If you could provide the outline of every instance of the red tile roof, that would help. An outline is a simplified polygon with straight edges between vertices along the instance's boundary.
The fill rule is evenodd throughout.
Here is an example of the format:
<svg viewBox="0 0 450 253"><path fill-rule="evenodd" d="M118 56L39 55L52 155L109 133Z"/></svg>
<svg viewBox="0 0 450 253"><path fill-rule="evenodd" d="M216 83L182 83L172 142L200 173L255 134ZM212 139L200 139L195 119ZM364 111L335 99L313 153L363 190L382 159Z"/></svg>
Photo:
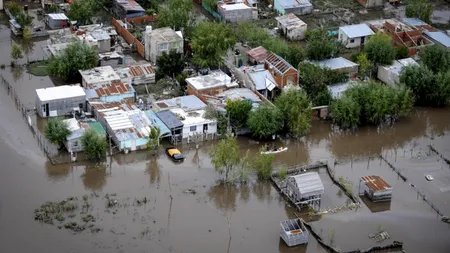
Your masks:
<svg viewBox="0 0 450 253"><path fill-rule="evenodd" d="M387 190L392 188L385 180L378 176L372 175L371 176L367 176L361 177L361 180L366 184L368 188L375 192Z"/></svg>

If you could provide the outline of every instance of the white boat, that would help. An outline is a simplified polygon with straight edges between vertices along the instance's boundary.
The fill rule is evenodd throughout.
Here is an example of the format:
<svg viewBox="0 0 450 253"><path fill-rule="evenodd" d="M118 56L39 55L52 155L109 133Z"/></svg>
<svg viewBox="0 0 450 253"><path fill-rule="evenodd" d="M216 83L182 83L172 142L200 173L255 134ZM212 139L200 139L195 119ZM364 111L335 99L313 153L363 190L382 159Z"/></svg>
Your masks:
<svg viewBox="0 0 450 253"><path fill-rule="evenodd" d="M288 150L288 148L286 147L282 148L281 148L277 150L273 150L262 152L260 153L263 154L275 154L283 152Z"/></svg>
<svg viewBox="0 0 450 253"><path fill-rule="evenodd" d="M431 175L427 175L425 176L426 180L431 181L434 179Z"/></svg>

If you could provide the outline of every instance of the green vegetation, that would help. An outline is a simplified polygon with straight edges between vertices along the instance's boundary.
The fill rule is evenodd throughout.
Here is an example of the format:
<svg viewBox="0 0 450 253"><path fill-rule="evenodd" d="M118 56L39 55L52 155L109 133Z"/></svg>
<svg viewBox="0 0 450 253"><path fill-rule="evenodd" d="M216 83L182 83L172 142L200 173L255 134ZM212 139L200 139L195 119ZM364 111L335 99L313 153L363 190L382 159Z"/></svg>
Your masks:
<svg viewBox="0 0 450 253"><path fill-rule="evenodd" d="M371 63L368 59L367 54L364 54L364 53L357 56L357 61L356 61L359 65L359 69L358 73L361 78L370 77L371 75L371 70L370 72L371 67Z"/></svg>
<svg viewBox="0 0 450 253"><path fill-rule="evenodd" d="M328 90L327 86L341 82L344 82L348 80L348 76L346 73L342 73L318 66L314 64L306 62L301 62L298 67L300 75L299 78L299 82L308 95L313 105L318 106L329 105L331 101L331 95Z"/></svg>
<svg viewBox="0 0 450 253"><path fill-rule="evenodd" d="M14 66L16 65L16 61L21 58L23 58L23 54L22 50L20 46L14 43L13 44L11 50L11 51L10 55L14 62Z"/></svg>
<svg viewBox="0 0 450 253"><path fill-rule="evenodd" d="M382 65L386 65L391 64L395 57L396 51L392 44L392 38L387 35L380 33L371 36L364 46L364 53L366 53L368 58L375 66Z"/></svg>
<svg viewBox="0 0 450 253"><path fill-rule="evenodd" d="M157 58L156 63L158 67L157 74L157 76L161 78L161 77L168 76L172 78L182 73L182 72L184 68L184 59L183 54L179 53L178 54L175 50L171 50L168 54L165 52L160 56Z"/></svg>
<svg viewBox="0 0 450 253"><path fill-rule="evenodd" d="M282 93L275 101L276 107L280 110L281 114L281 119L282 125L285 131L289 131L294 137L298 138L304 135L309 131L311 124L311 104L306 93L304 91L294 90L289 90Z"/></svg>
<svg viewBox="0 0 450 253"><path fill-rule="evenodd" d="M293 66L297 66L299 63L305 59L305 53L303 49L297 44L293 43L289 43L277 36L271 36L265 28L260 27L255 24L251 22L238 22L235 30L235 34L238 40L242 42L246 42L251 48L262 46L267 50L276 54L282 57Z"/></svg>
<svg viewBox="0 0 450 253"><path fill-rule="evenodd" d="M228 50L234 46L236 41L232 30L230 26L224 23L219 23L207 22L203 21L194 30L191 44L193 52L194 52L193 63L202 68L219 66L223 64L223 56L225 56Z"/></svg>
<svg viewBox="0 0 450 253"><path fill-rule="evenodd" d="M255 110L250 112L249 117L247 122L248 126L252 132L253 136L261 138L266 138L270 137L275 134L280 130L281 126L280 122L281 116L280 112L278 108L266 102L259 105Z"/></svg>
<svg viewBox="0 0 450 253"><path fill-rule="evenodd" d="M22 7L17 3L12 1L9 2L8 1L6 6L9 11L10 12L12 16L17 17L17 15L23 11Z"/></svg>
<svg viewBox="0 0 450 253"><path fill-rule="evenodd" d="M75 42L77 43L70 44L61 55L53 57L49 60L49 64L48 69L50 74L64 79L73 81L79 79L79 70L84 70L94 68L98 63L98 56L96 50L92 48L89 44L80 42Z"/></svg>
<svg viewBox="0 0 450 253"><path fill-rule="evenodd" d="M62 146L71 132L69 129L68 123L59 118L49 118L46 124L44 131L46 137L49 141L49 142L57 145Z"/></svg>
<svg viewBox="0 0 450 253"><path fill-rule="evenodd" d="M286 179L286 178L288 174L288 169L284 164L278 171L278 177L282 180Z"/></svg>
<svg viewBox="0 0 450 253"><path fill-rule="evenodd" d="M396 49L395 59L401 59L408 58L409 56L408 48L405 46L402 46L394 48Z"/></svg>
<svg viewBox="0 0 450 253"><path fill-rule="evenodd" d="M68 14L69 19L73 21L77 21L78 26L79 25L88 25L93 23L92 17L93 18L94 17L96 12L97 12L99 7L95 0L74 0L70 6L70 8L67 14Z"/></svg>
<svg viewBox="0 0 450 253"><path fill-rule="evenodd" d="M334 123L338 125L342 128L350 128L354 129L362 124L378 124L386 122L393 122L399 118L408 115L413 106L414 102L413 96L411 90L403 86L395 87L395 88L372 82L368 83L363 83L356 85L347 90L340 99L332 103L331 108L331 113Z"/></svg>
<svg viewBox="0 0 450 253"><path fill-rule="evenodd" d="M421 55L421 61L423 64L425 66L430 70L435 73L441 72L442 71L446 71L450 69L450 53L449 53L441 47L437 45L431 45L433 46L429 46L424 49L422 54Z"/></svg>
<svg viewBox="0 0 450 253"><path fill-rule="evenodd" d="M33 24L33 20L34 18L23 12L20 12L16 17L16 21L21 27L23 29L27 27L31 27Z"/></svg>
<svg viewBox="0 0 450 253"><path fill-rule="evenodd" d="M55 13L59 10L57 10L57 6L55 4L51 4L49 7L47 12L50 13Z"/></svg>
<svg viewBox="0 0 450 253"><path fill-rule="evenodd" d="M204 0L205 3L207 7L208 7L212 10L216 11L217 10L217 6L218 0Z"/></svg>
<svg viewBox="0 0 450 253"><path fill-rule="evenodd" d="M261 154L261 152L265 152L266 151L264 147L261 147L259 151L254 157L254 158L252 162L252 167L256 172L259 179L266 180L270 179L272 173L273 165L273 161L276 155L272 154Z"/></svg>
<svg viewBox="0 0 450 253"><path fill-rule="evenodd" d="M190 0L168 0L166 8L160 8L159 12L158 23L158 27L170 27L177 31L183 28L185 29L192 24L192 18L191 11L193 7L193 2Z"/></svg>
<svg viewBox="0 0 450 253"><path fill-rule="evenodd" d="M27 65L28 71L31 74L37 76L47 76L49 75L48 66L48 62L46 61L42 61L38 62L34 62L30 64Z"/></svg>
<svg viewBox="0 0 450 253"><path fill-rule="evenodd" d="M250 112L252 108L252 103L246 100L228 100L226 104L225 109L226 110L230 120L230 123L235 130L238 131L247 126L247 122L249 115Z"/></svg>
<svg viewBox="0 0 450 253"><path fill-rule="evenodd" d="M336 57L339 55L341 47L340 43L330 37L326 29L320 30L312 30L307 32L307 55L308 59L313 60L322 60L331 58Z"/></svg>
<svg viewBox="0 0 450 253"><path fill-rule="evenodd" d="M160 146L161 131L159 127L152 127L150 131L150 134L148 138L147 148L151 149L155 149Z"/></svg>
<svg viewBox="0 0 450 253"><path fill-rule="evenodd" d="M139 0L135 1L138 2L141 6L142 7L147 10L150 9L156 10L154 11L157 13L159 13L160 5L159 7L159 2L163 2L162 1L154 0ZM109 8L112 6L113 0L99 0L104 3L102 4Z"/></svg>
<svg viewBox="0 0 450 253"><path fill-rule="evenodd" d="M423 21L430 24L432 20L430 20L433 10L433 6L430 0L408 0L406 3L406 14L405 12L406 17L413 18L418 18Z"/></svg>
<svg viewBox="0 0 450 253"><path fill-rule="evenodd" d="M236 138L229 136L224 139L220 140L219 143L214 146L212 152L210 153L211 161L215 168L218 173L225 176L224 181L228 183L232 183L236 181L233 175L242 176L241 180L245 179L245 171L248 164L248 157L247 155L242 158L239 152L238 144Z"/></svg>
<svg viewBox="0 0 450 253"><path fill-rule="evenodd" d="M81 142L84 149L84 151L89 158L95 160L100 160L106 156L106 151L107 145L106 138L96 133L95 130L89 129L84 132L81 138Z"/></svg>

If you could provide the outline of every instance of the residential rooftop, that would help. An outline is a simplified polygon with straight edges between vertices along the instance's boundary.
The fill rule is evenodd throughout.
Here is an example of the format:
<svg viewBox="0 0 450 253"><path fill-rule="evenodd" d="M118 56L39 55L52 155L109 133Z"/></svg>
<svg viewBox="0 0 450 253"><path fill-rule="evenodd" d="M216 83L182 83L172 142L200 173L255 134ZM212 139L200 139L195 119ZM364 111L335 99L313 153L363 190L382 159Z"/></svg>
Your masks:
<svg viewBox="0 0 450 253"><path fill-rule="evenodd" d="M183 123L170 111L169 110L165 110L165 111L156 112L157 117L170 129L176 129L181 128L183 127Z"/></svg>
<svg viewBox="0 0 450 253"><path fill-rule="evenodd" d="M372 175L370 176L365 176L361 177L361 179L367 186L370 189L374 192L389 190L393 189L392 188L384 179L379 176Z"/></svg>
<svg viewBox="0 0 450 253"><path fill-rule="evenodd" d="M130 84L121 82L122 81L113 81L115 82L101 84L89 85L86 88L89 90L95 90L97 97L112 96L121 94L134 93L135 91L133 87Z"/></svg>
<svg viewBox="0 0 450 253"><path fill-rule="evenodd" d="M180 108L175 108L170 110L183 124L185 126L197 125L202 124L207 124L215 122L215 120L206 119L204 118L205 110L204 110L186 111Z"/></svg>
<svg viewBox="0 0 450 253"><path fill-rule="evenodd" d="M64 120L68 125L71 132L69 136L68 135L67 140L71 140L79 138L83 135L85 131L90 129L94 130L97 134L102 135L106 135L106 133L104 129L100 123L99 122L90 120L91 121L80 121L75 118L69 118L71 119L66 119Z"/></svg>
<svg viewBox="0 0 450 253"><path fill-rule="evenodd" d="M147 63L146 64L127 66L129 67L124 67L116 69L116 73L120 76L121 79L132 77L143 76L153 74L155 73L155 71L151 64Z"/></svg>
<svg viewBox="0 0 450 253"><path fill-rule="evenodd" d="M46 88L36 89L36 93L39 98L40 101L45 102L43 101L48 101L62 99L66 99L74 97L86 96L86 95L82 87L78 85L63 85L61 86L52 87Z"/></svg>
<svg viewBox="0 0 450 253"><path fill-rule="evenodd" d="M222 71L220 70L216 70L207 75L202 75L194 77L186 78L186 82L191 85L198 91L218 88L223 87L229 88L238 87L238 84L234 81L232 82L230 77Z"/></svg>
<svg viewBox="0 0 450 253"><path fill-rule="evenodd" d="M63 21L64 20L68 20L68 17L63 13L51 13L46 15L48 16L48 17L54 20L59 20Z"/></svg>
<svg viewBox="0 0 450 253"><path fill-rule="evenodd" d="M425 36L426 36L434 41L435 41L440 44L447 48L450 48L450 37L444 33L442 32L430 32L426 31L425 33L424 31Z"/></svg>
<svg viewBox="0 0 450 253"><path fill-rule="evenodd" d="M291 13L290 14L274 18L282 25L282 26L288 28L286 29L290 30L298 28L304 28L308 25L307 24L297 17L295 14Z"/></svg>
<svg viewBox="0 0 450 253"><path fill-rule="evenodd" d="M218 4L218 7L227 11L239 10L244 9L248 9L252 8L243 3L235 3L233 4Z"/></svg>
<svg viewBox="0 0 450 253"><path fill-rule="evenodd" d="M137 12L135 11L141 12L139 11L145 12L145 11L136 1L132 0L114 0L118 3L127 11L132 11Z"/></svg>
<svg viewBox="0 0 450 253"><path fill-rule="evenodd" d="M283 9L292 9L296 8L312 6L312 4L307 0L279 0L279 3L282 8L283 6Z"/></svg>
<svg viewBox="0 0 450 253"><path fill-rule="evenodd" d="M267 70L265 70L263 65L258 65L263 67L258 67L249 69L247 73L249 73L250 77L251 78L255 85L256 90L264 90L269 88L270 87L274 88L275 86L276 88L276 82L271 73Z"/></svg>
<svg viewBox="0 0 450 253"><path fill-rule="evenodd" d="M337 58L328 59L316 62L315 63L316 65L334 70L345 68L354 67L359 65L342 57L339 57Z"/></svg>
<svg viewBox="0 0 450 253"><path fill-rule="evenodd" d="M151 110L144 111L149 119L150 119L152 126L157 127L160 129L160 136L163 137L172 135L170 130L164 123L156 114L156 113Z"/></svg>
<svg viewBox="0 0 450 253"><path fill-rule="evenodd" d="M264 62L264 61L267 57L269 53L268 52L264 47L260 46L255 48L254 48L248 51L247 54L258 62Z"/></svg>
<svg viewBox="0 0 450 253"><path fill-rule="evenodd" d="M160 42L169 42L178 41L182 40L182 36L181 38L172 28L168 27L163 27L165 28L159 28L155 29L150 32L150 36Z"/></svg>
<svg viewBox="0 0 450 253"><path fill-rule="evenodd" d="M398 75L400 75L401 71L402 71L403 67L414 64L417 65L419 64L413 59L411 58L406 58L404 59L394 60L392 64L393 65L383 66L381 67L392 72Z"/></svg>
<svg viewBox="0 0 450 253"><path fill-rule="evenodd" d="M86 83L89 84L105 83L115 81L119 81L120 77L114 70L111 66L100 66L102 67L97 67L92 69L86 70L79 70L79 72Z"/></svg>
<svg viewBox="0 0 450 253"><path fill-rule="evenodd" d="M370 27L366 24L359 24L355 25L352 25L340 27L341 30L350 38L354 38L370 36L375 34Z"/></svg>
<svg viewBox="0 0 450 253"><path fill-rule="evenodd" d="M282 74L283 74L293 67L293 66L286 61L286 60L279 56L273 53L266 58L265 62L269 64L269 67L271 67L275 68L276 71Z"/></svg>
<svg viewBox="0 0 450 253"><path fill-rule="evenodd" d="M396 32L405 31L412 31L416 30L416 28L407 24L396 19L380 19L378 20L374 20L366 21L365 23L370 26L371 26L377 30L382 31L386 30L385 29L385 26L387 23L395 27L396 31Z"/></svg>
<svg viewBox="0 0 450 253"><path fill-rule="evenodd" d="M190 111L195 110L202 109L206 107L206 104L199 99L199 98L194 95L190 95L186 96L182 96L170 99L157 101L153 103L155 104L162 110L174 108L180 108L186 111Z"/></svg>
<svg viewBox="0 0 450 253"><path fill-rule="evenodd" d="M124 141L143 138L149 136L151 127L152 127L151 122L144 112L138 109L132 110L124 110L121 108L108 111L104 111L100 112L101 117L103 117L111 130L112 130L119 142Z"/></svg>

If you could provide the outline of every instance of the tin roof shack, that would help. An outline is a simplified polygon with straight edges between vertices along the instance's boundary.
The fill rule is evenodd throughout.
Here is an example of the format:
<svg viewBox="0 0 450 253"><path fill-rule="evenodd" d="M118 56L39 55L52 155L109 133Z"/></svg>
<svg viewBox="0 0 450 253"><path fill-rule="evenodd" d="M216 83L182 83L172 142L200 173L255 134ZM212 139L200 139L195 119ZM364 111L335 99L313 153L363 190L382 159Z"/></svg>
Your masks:
<svg viewBox="0 0 450 253"><path fill-rule="evenodd" d="M286 187L285 191L290 198L299 206L310 206L314 208L319 207L320 209L321 196L324 192L324 187L322 182L317 172L306 172L308 173L297 174L299 175L289 176L287 179Z"/></svg>
<svg viewBox="0 0 450 253"><path fill-rule="evenodd" d="M106 138L106 132L103 127L99 122L93 121L79 121L75 118L63 120L68 123L71 134L67 138L64 144L69 153L76 152L80 152L84 150L81 142L81 138L86 130L92 129L98 134Z"/></svg>
<svg viewBox="0 0 450 253"><path fill-rule="evenodd" d="M378 20L368 21L365 23L368 24L373 31L386 33L392 37L394 46L398 47L405 46L408 48L408 53L410 57L418 58L421 49L425 47L433 44L433 42L428 39L422 34L422 30L412 26L406 24L398 20L394 19L386 19L382 20Z"/></svg>
<svg viewBox="0 0 450 253"><path fill-rule="evenodd" d="M82 87L78 85L64 85L62 86L52 87L48 88L36 89L36 99L35 103L36 109L40 117L52 117L61 116L69 114L74 111L78 111L79 112L85 110L86 99L86 95Z"/></svg>
<svg viewBox="0 0 450 253"><path fill-rule="evenodd" d="M81 73L82 79L82 86L86 88L96 86L96 85L107 84L117 81L121 80L120 76L117 74L111 66L100 66L102 67L97 67L92 69L86 70L79 70L80 75Z"/></svg>
<svg viewBox="0 0 450 253"><path fill-rule="evenodd" d="M345 91L349 89L352 85L356 85L359 83L352 81L346 81L348 82L334 84L332 85L327 86L327 88L333 99L339 99Z"/></svg>
<svg viewBox="0 0 450 253"><path fill-rule="evenodd" d="M336 71L346 73L351 77L356 77L358 70L359 64L350 61L342 57L338 57L338 58L327 59L321 61L315 62L316 65Z"/></svg>
<svg viewBox="0 0 450 253"><path fill-rule="evenodd" d="M425 37L426 37L439 46L450 52L450 37L444 33L439 31L437 32L431 32L427 31L425 32L424 33Z"/></svg>
<svg viewBox="0 0 450 253"><path fill-rule="evenodd" d="M392 65L388 66L379 66L378 69L377 75L378 79L387 84L391 86L392 86L399 83L399 78L403 67L413 64L418 64L414 59L410 58L405 58L407 59L394 60Z"/></svg>
<svg viewBox="0 0 450 253"><path fill-rule="evenodd" d="M248 58L248 62L249 62L255 65L259 64L263 64L269 53L267 51L264 47L260 46L250 50L247 52Z"/></svg>
<svg viewBox="0 0 450 253"><path fill-rule="evenodd" d="M364 176L360 178L359 187L359 195L365 195L371 199L374 202L390 201L392 197L392 188L385 180L378 176L372 175L370 176ZM361 183L362 185L362 193L361 190Z"/></svg>
<svg viewBox="0 0 450 253"><path fill-rule="evenodd" d="M67 16L63 13L51 13L46 15L46 19L48 26L52 29L59 29L67 27L68 22L69 20Z"/></svg>
<svg viewBox="0 0 450 253"><path fill-rule="evenodd" d="M276 82L270 71L265 69L263 64L247 68L246 73L250 78L251 83L249 85L250 89L257 92L267 99L272 100L279 90Z"/></svg>
<svg viewBox="0 0 450 253"><path fill-rule="evenodd" d="M251 7L245 3L232 3L228 4L224 2L219 2L217 5L217 10L223 20L233 23L244 21L248 21L253 19L253 11Z"/></svg>
<svg viewBox="0 0 450 253"><path fill-rule="evenodd" d="M132 85L153 84L155 83L155 71L151 64L147 63L143 64L130 66L127 67L121 68L116 69L117 74L119 75L122 81Z"/></svg>
<svg viewBox="0 0 450 253"><path fill-rule="evenodd" d="M308 231L303 223L304 222L300 219L293 219L289 220L285 220L280 222L281 229L280 234L281 237L286 244L290 247L308 243L309 232Z"/></svg>
<svg viewBox="0 0 450 253"><path fill-rule="evenodd" d="M298 70L281 57L277 55L272 53L266 59L264 65L266 70L268 70L272 75L276 83L280 89L284 89L286 87L298 87L299 81L299 74Z"/></svg>
<svg viewBox="0 0 450 253"><path fill-rule="evenodd" d="M183 53L184 48L183 38L176 32L171 28L168 27L155 29L153 31L151 26L148 26L145 32L144 40L145 52L145 59L154 63L156 63L156 59L165 52L169 54L169 51L174 50L178 53Z"/></svg>
<svg viewBox="0 0 450 253"><path fill-rule="evenodd" d="M108 134L119 150L124 152L133 151L141 149L145 149L149 140L148 137L152 126L150 120L145 113L132 104L126 103L116 106L112 103L104 107L109 107L111 108L100 109L98 104L93 106L98 113L98 121L105 127Z"/></svg>
<svg viewBox="0 0 450 253"><path fill-rule="evenodd" d="M359 3L364 7L366 8L370 8L379 7L383 6L386 1L384 0L355 0Z"/></svg>
<svg viewBox="0 0 450 253"><path fill-rule="evenodd" d="M130 102L135 102L135 96L136 96L134 88L130 85L126 83L119 81L114 81L110 83L102 84L88 85L85 89L86 96L88 100L96 100L104 102L114 102L119 101L126 100Z"/></svg>
<svg viewBox="0 0 450 253"><path fill-rule="evenodd" d="M287 14L292 13L299 15L304 15L312 13L313 9L313 5L307 0L273 0L274 4L274 8L280 13L283 15Z"/></svg>
<svg viewBox="0 0 450 253"><path fill-rule="evenodd" d="M307 24L301 20L294 14L290 14L274 18L277 20L277 26L282 32L289 40L297 41L302 40L305 38L305 33L307 29Z"/></svg>
<svg viewBox="0 0 450 253"><path fill-rule="evenodd" d="M224 91L228 89L238 87L237 82L231 80L231 78L227 74L220 70L215 70L206 75L200 75L195 77L191 77L186 79L187 87L188 87L187 92L190 95L194 95L201 99L203 102L207 103L207 98L202 95L216 96L215 95Z"/></svg>
<svg viewBox="0 0 450 253"><path fill-rule="evenodd" d="M113 0L112 12L113 12L116 17L121 19L126 18L131 18L140 17L145 15L145 11L136 1L132 0Z"/></svg>
<svg viewBox="0 0 450 253"><path fill-rule="evenodd" d="M347 48L357 48L363 46L369 37L375 34L369 26L365 24L359 24L355 25L352 25L340 27L339 30L338 40Z"/></svg>

